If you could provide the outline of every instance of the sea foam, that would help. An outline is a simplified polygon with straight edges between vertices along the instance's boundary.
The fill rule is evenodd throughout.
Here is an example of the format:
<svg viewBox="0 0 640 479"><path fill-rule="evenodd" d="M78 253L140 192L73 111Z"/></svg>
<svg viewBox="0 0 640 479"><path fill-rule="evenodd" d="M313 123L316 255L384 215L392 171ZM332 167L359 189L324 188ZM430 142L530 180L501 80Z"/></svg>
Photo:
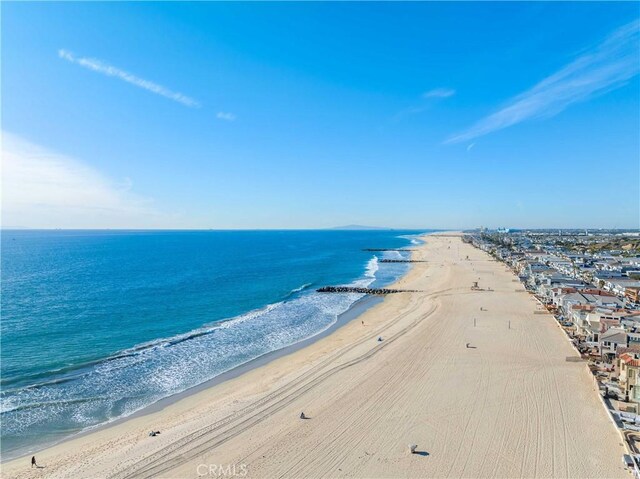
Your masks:
<svg viewBox="0 0 640 479"><path fill-rule="evenodd" d="M186 333L143 343L121 351L104 359L66 370L48 380L26 387L4 390L2 397L1 415L5 435L29 437L32 432L54 427L69 430L82 430L129 415L163 398L186 390L265 354L313 337L335 324L339 316L365 295L359 294L323 294L308 290L310 283L306 283L292 290L288 300L280 301L229 319L212 323ZM377 273L382 273L385 283L393 280L405 271L392 264L386 265L386 271L382 271L377 256L373 256L366 264L363 276L348 284L354 286L368 286L378 280ZM384 252L384 257L394 252Z"/></svg>

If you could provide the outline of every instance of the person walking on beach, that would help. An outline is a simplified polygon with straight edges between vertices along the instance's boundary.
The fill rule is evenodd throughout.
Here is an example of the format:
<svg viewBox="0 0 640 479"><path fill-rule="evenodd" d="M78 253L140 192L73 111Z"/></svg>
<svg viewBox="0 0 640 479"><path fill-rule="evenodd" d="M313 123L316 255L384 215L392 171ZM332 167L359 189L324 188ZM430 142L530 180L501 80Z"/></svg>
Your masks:
<svg viewBox="0 0 640 479"><path fill-rule="evenodd" d="M34 466L37 467L36 459L34 455L33 457L32 455L31 464L32 469Z"/></svg>

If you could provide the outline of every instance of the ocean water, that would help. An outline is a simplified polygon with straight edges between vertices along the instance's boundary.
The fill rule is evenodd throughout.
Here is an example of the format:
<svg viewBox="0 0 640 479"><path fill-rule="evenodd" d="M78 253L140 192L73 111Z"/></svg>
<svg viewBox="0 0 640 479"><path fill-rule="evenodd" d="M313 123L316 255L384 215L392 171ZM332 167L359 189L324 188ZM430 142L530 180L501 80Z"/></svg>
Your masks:
<svg viewBox="0 0 640 479"><path fill-rule="evenodd" d="M399 258L408 253L361 251L365 248L405 248L417 243L416 231L177 231L146 232L119 231L2 231L2 235L0 419L3 461L52 443L78 432L126 416L164 398L189 389L253 359L311 337L327 329L363 295L316 293L316 287L340 284L382 286L392 282L408 270L409 264L378 262L384 258Z"/></svg>

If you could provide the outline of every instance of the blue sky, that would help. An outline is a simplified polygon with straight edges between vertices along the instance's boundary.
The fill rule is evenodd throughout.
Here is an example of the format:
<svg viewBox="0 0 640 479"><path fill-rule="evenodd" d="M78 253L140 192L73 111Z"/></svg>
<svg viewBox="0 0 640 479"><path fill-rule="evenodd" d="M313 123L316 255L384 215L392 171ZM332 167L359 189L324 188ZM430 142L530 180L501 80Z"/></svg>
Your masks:
<svg viewBox="0 0 640 479"><path fill-rule="evenodd" d="M2 7L2 73L3 227L156 228L309 228L353 224L424 228L515 227L638 227L640 219L640 4L584 2L471 3L4 3Z"/></svg>

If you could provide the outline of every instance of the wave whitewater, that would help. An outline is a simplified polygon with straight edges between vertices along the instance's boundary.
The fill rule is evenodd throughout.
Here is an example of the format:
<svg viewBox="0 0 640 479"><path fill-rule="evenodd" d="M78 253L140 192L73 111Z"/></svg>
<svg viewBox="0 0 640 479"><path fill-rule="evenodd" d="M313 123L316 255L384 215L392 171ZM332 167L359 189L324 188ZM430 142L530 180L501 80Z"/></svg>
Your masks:
<svg viewBox="0 0 640 479"><path fill-rule="evenodd" d="M16 382L5 381L0 398L0 414L4 436L29 438L36 431L62 425L68 431L79 431L129 415L166 397L182 392L263 355L311 338L335 324L339 315L348 310L364 294L324 295L309 290L313 283L305 283L291 291L283 300L226 320L218 321L185 333L140 344L105 358L33 375L30 379L38 381L25 387L15 386ZM389 283L407 270L390 264L378 279L381 266L376 255L367 262L362 277L347 285L365 288L378 280ZM384 257L398 253L389 251Z"/></svg>

